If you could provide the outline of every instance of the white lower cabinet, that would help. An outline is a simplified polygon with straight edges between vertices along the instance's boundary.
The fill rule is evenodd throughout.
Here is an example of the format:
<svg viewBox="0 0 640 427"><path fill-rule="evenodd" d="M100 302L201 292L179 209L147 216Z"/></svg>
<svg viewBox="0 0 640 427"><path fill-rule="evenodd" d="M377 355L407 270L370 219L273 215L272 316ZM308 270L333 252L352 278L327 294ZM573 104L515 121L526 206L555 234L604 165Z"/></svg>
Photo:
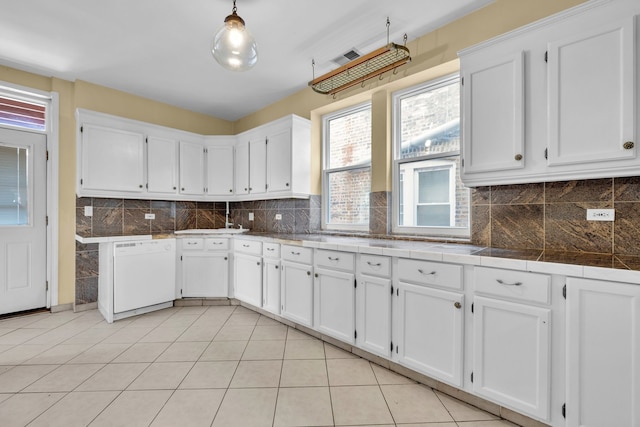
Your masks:
<svg viewBox="0 0 640 427"><path fill-rule="evenodd" d="M401 282L397 285L394 309L394 342L396 354L394 355L401 364L439 380L458 386L462 386L463 347L463 318L464 294Z"/></svg>
<svg viewBox="0 0 640 427"><path fill-rule="evenodd" d="M229 275L229 266L228 239L224 238L207 239L199 238L178 239L178 249L180 253L178 269L178 296L187 297L228 297L229 291L228 283Z"/></svg>
<svg viewBox="0 0 640 427"><path fill-rule="evenodd" d="M280 244L276 243L267 242L263 244L263 294L262 308L270 312L279 315L280 313L280 297L281 275L280 248Z"/></svg>
<svg viewBox="0 0 640 427"><path fill-rule="evenodd" d="M636 284L626 284L595 280L567 278L567 345L566 349L567 371L567 385L566 418L568 427L625 426L640 426L640 286Z"/></svg>
<svg viewBox="0 0 640 427"><path fill-rule="evenodd" d="M314 277L314 327L320 332L351 344L355 342L355 275L351 273L336 271L316 267Z"/></svg>
<svg viewBox="0 0 640 427"><path fill-rule="evenodd" d="M257 307L262 307L262 261L261 257L253 255L241 254L236 253L234 258L235 272L235 276L234 297L242 301Z"/></svg>
<svg viewBox="0 0 640 427"><path fill-rule="evenodd" d="M313 327L313 285L312 264L313 253L312 249L286 245L282 245L281 284L281 316L304 326Z"/></svg>
<svg viewBox="0 0 640 427"><path fill-rule="evenodd" d="M389 359L391 352L391 294L392 290L391 279L391 259L383 256L360 254L357 269L356 308L356 328L357 332L356 345L365 350Z"/></svg>

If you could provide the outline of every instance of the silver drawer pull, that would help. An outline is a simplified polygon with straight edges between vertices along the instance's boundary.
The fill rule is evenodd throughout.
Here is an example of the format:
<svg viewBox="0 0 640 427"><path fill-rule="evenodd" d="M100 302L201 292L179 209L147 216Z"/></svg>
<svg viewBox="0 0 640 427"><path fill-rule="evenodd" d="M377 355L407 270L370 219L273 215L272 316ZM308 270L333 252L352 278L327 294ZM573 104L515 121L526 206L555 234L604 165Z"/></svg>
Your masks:
<svg viewBox="0 0 640 427"><path fill-rule="evenodd" d="M335 257L335 258L329 256L328 259L330 261L339 261L339 257Z"/></svg>
<svg viewBox="0 0 640 427"><path fill-rule="evenodd" d="M418 269L419 273L421 273L421 274L429 276L430 275L436 275L436 271L433 271L429 273L425 273L422 269Z"/></svg>
<svg viewBox="0 0 640 427"><path fill-rule="evenodd" d="M187 245L194 245L198 244L198 242L187 242Z"/></svg>
<svg viewBox="0 0 640 427"><path fill-rule="evenodd" d="M520 286L524 283L520 282L510 283L506 283L500 279L496 279L497 282L502 285L509 286Z"/></svg>
<svg viewBox="0 0 640 427"><path fill-rule="evenodd" d="M373 263L369 261L367 261L367 263L368 265L373 267L377 267L381 266L381 263L380 262L376 263Z"/></svg>
<svg viewBox="0 0 640 427"><path fill-rule="evenodd" d="M296 256L300 255L300 252L297 252L291 251L291 254Z"/></svg>
<svg viewBox="0 0 640 427"><path fill-rule="evenodd" d="M221 245L224 243L222 242L211 242L215 245Z"/></svg>
<svg viewBox="0 0 640 427"><path fill-rule="evenodd" d="M273 251L276 249L272 248L266 248L267 251Z"/></svg>
<svg viewBox="0 0 640 427"><path fill-rule="evenodd" d="M250 245L246 244L241 245L246 248L250 247Z"/></svg>

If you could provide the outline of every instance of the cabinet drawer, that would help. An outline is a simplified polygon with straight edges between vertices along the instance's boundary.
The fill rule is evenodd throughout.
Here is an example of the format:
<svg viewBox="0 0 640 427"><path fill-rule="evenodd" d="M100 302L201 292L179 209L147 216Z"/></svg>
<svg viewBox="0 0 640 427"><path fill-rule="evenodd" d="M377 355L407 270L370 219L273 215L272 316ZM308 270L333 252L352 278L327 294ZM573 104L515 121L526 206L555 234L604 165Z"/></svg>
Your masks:
<svg viewBox="0 0 640 427"><path fill-rule="evenodd" d="M475 268L475 291L487 294L513 299L522 300L546 304L550 304L550 275L510 270L506 270L482 267Z"/></svg>
<svg viewBox="0 0 640 427"><path fill-rule="evenodd" d="M281 249L281 256L283 260L287 260L304 264L312 264L313 256L313 251L311 248L307 248L298 246L283 245Z"/></svg>
<svg viewBox="0 0 640 427"><path fill-rule="evenodd" d="M265 242L264 244L263 242L263 251L262 253L264 257L271 258L279 258L280 256L280 244L278 243Z"/></svg>
<svg viewBox="0 0 640 427"><path fill-rule="evenodd" d="M262 256L262 242L258 241L248 240L244 240L236 239L234 245L235 251L249 254L258 255Z"/></svg>
<svg viewBox="0 0 640 427"><path fill-rule="evenodd" d="M419 284L433 285L453 289L462 289L462 266L458 265L407 259L398 259L398 277L400 281L404 281Z"/></svg>
<svg viewBox="0 0 640 427"><path fill-rule="evenodd" d="M367 275L383 277L390 277L391 273L391 261L389 257L362 254L360 255L359 268L361 273Z"/></svg>
<svg viewBox="0 0 640 427"><path fill-rule="evenodd" d="M210 250L227 250L229 247L229 239L223 238L207 238L204 243L205 247L205 249Z"/></svg>
<svg viewBox="0 0 640 427"><path fill-rule="evenodd" d="M321 267L338 270L349 271L353 271L355 264L355 254L351 253L317 249L315 255L316 266Z"/></svg>
<svg viewBox="0 0 640 427"><path fill-rule="evenodd" d="M182 239L182 246L183 250L202 250L204 247L204 239L202 238L186 238Z"/></svg>

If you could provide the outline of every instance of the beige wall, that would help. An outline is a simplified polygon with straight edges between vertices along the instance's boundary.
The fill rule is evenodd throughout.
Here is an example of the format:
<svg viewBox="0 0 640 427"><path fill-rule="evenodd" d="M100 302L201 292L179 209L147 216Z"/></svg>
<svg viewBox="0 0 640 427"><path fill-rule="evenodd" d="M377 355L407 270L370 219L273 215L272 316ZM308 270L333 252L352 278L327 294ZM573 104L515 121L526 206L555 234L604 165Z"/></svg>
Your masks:
<svg viewBox="0 0 640 427"><path fill-rule="evenodd" d="M585 0L497 0L490 5L407 44L414 59L396 75L389 73L382 80L374 79L363 88L355 87L341 93L335 98L318 94L307 88L233 123L82 81L70 82L38 75L0 66L0 80L40 90L58 92L60 104L59 225L59 305L75 301L75 123L74 112L76 108L83 108L203 134L235 134L289 114L295 114L312 119L312 139L311 192L318 195L321 190L321 115L365 101L372 101L373 134L372 139L372 191L391 190L391 157L390 95L393 91L454 72L458 71L457 52L462 49L580 3Z"/></svg>

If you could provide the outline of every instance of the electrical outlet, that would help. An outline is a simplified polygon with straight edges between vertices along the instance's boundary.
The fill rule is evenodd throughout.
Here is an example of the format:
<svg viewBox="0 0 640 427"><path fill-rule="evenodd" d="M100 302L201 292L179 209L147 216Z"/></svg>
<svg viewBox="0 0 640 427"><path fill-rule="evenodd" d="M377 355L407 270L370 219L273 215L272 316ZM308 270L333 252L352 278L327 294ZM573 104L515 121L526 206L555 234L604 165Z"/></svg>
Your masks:
<svg viewBox="0 0 640 427"><path fill-rule="evenodd" d="M282 214L275 214L275 220L279 220L278 221L282 220Z"/></svg>
<svg viewBox="0 0 640 427"><path fill-rule="evenodd" d="M248 220L250 221L254 221L254 214L253 212L249 212L248 215Z"/></svg>
<svg viewBox="0 0 640 427"><path fill-rule="evenodd" d="M153 213L146 213L145 215L145 219L150 220L154 220L155 218L155 214Z"/></svg>
<svg viewBox="0 0 640 427"><path fill-rule="evenodd" d="M91 206L85 206L84 209L84 215L88 217L91 217L93 214L93 207Z"/></svg>
<svg viewBox="0 0 640 427"><path fill-rule="evenodd" d="M615 209L587 209L587 220L592 221L615 221Z"/></svg>

